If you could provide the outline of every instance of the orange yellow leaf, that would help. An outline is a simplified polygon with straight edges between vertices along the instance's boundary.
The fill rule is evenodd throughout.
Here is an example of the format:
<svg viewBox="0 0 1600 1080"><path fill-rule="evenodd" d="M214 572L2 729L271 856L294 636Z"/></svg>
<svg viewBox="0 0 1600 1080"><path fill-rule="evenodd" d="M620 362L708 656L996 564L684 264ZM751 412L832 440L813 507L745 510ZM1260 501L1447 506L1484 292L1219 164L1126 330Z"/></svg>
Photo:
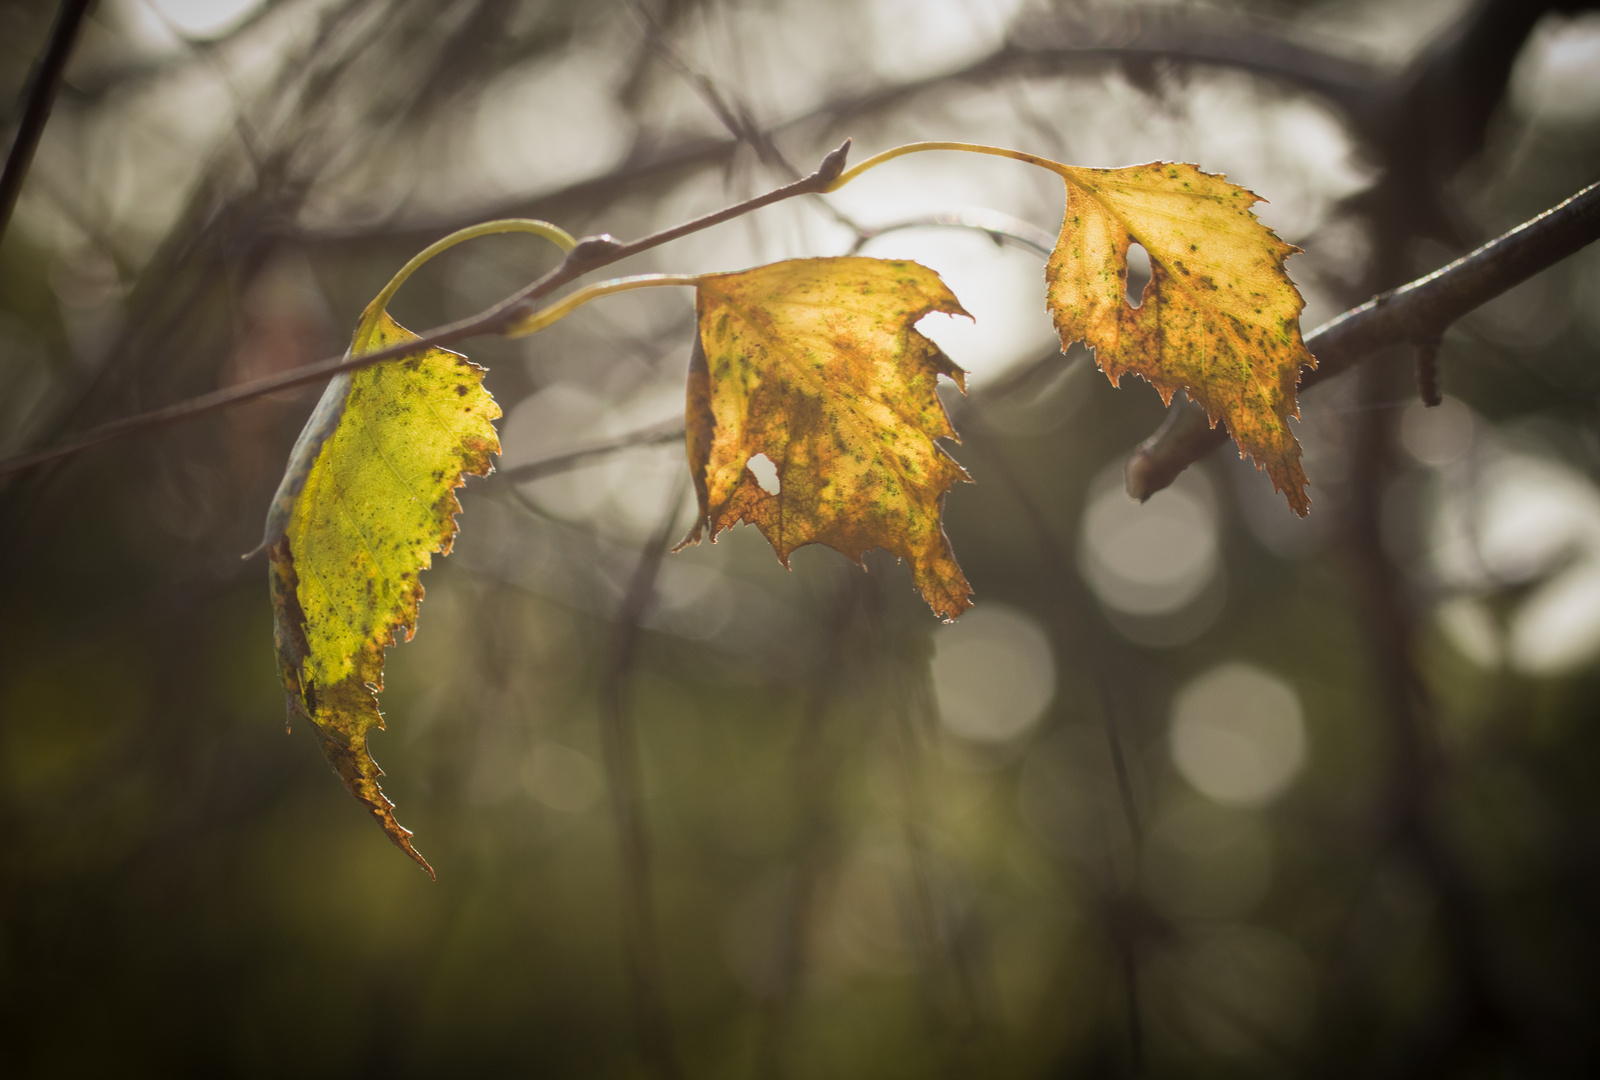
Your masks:
<svg viewBox="0 0 1600 1080"><path fill-rule="evenodd" d="M953 555L940 521L945 494L966 473L935 440L955 435L935 389L941 374L964 388L964 372L913 325L932 311L967 314L936 273L915 263L858 257L789 260L738 273L705 275L697 285L698 332L688 385L687 447L700 515L685 545L744 521L760 528L786 566L792 551L806 544L824 543L859 563L866 552L879 546L909 562L915 584L937 615L951 619L970 606L970 587ZM762 454L777 468L778 491L767 492L747 463Z"/></svg>
<svg viewBox="0 0 1600 1080"><path fill-rule="evenodd" d="M1153 384L1168 404L1180 388L1206 409L1213 425L1223 420L1242 452L1249 454L1301 516L1310 509L1300 447L1287 421L1298 416L1296 397L1300 368L1316 363L1302 341L1298 320L1304 302L1283 268L1287 256L1298 251L1258 221L1251 208L1259 196L1188 164L1153 164L1119 169L1092 169L1053 165L1066 182L1067 201L1061 236L1047 266L1047 301L1064 348L1080 340L1095 350L1096 362L1115 385L1129 371ZM1127 253L1135 241L1149 254L1152 274L1138 307L1126 301Z"/></svg>

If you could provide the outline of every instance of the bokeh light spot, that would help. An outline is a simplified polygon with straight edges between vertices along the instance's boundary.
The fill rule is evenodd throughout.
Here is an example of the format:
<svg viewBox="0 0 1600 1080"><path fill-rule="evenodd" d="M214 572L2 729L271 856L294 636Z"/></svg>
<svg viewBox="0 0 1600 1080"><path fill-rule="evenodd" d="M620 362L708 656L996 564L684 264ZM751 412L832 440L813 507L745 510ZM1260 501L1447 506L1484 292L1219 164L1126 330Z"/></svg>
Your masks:
<svg viewBox="0 0 1600 1080"><path fill-rule="evenodd" d="M1600 492L1588 477L1557 459L1490 442L1484 449L1470 484L1444 486L1433 520L1431 562L1439 580L1469 596L1491 596L1517 586L1526 589L1506 617L1504 654L1512 669L1526 674L1554 675L1588 665L1600 651ZM1494 637L1494 648L1473 648L1463 607L1448 607L1440 612L1441 628L1468 657L1489 667L1498 662L1498 632L1492 624L1480 644Z"/></svg>
<svg viewBox="0 0 1600 1080"><path fill-rule="evenodd" d="M1464 656L1479 667L1494 668L1501 663L1504 651L1501 633L1490 610L1482 601L1471 597L1459 597L1439 605L1435 613L1435 619L1446 640Z"/></svg>
<svg viewBox="0 0 1600 1080"><path fill-rule="evenodd" d="M1228 663L1215 668L1188 684L1176 697L1172 714L1170 736L1171 755L1179 773L1198 791L1219 803L1236 806L1261 806L1283 791L1293 780L1304 763L1307 748L1300 699L1291 685L1273 674L1243 663Z"/></svg>
<svg viewBox="0 0 1600 1080"><path fill-rule="evenodd" d="M1459 458L1471 446L1474 425L1471 410L1456 398L1446 396L1438 406L1430 407L1414 401L1401 416L1401 441L1409 453L1421 463L1434 466L1445 465Z"/></svg>
<svg viewBox="0 0 1600 1080"><path fill-rule="evenodd" d="M200 39L214 37L231 29L262 4L262 0L149 0L153 7L172 28L187 37Z"/></svg>
<svg viewBox="0 0 1600 1080"><path fill-rule="evenodd" d="M1217 573L1217 520L1208 484L1192 469L1176 483L1140 504L1124 492L1119 465L1096 483L1081 526L1080 563L1085 579L1098 598L1111 609L1138 615L1172 614L1197 598Z"/></svg>
<svg viewBox="0 0 1600 1080"><path fill-rule="evenodd" d="M978 742L996 742L1014 738L1034 726L1055 695L1056 671L1050 640L1036 621L1021 612L994 604L983 604L936 632L933 674L943 725L954 735Z"/></svg>
<svg viewBox="0 0 1600 1080"><path fill-rule="evenodd" d="M1546 18L1530 37L1519 55L1511 79L1510 96L1516 107L1524 114L1553 125L1578 125L1592 120L1600 110L1600 17L1586 13L1572 18Z"/></svg>

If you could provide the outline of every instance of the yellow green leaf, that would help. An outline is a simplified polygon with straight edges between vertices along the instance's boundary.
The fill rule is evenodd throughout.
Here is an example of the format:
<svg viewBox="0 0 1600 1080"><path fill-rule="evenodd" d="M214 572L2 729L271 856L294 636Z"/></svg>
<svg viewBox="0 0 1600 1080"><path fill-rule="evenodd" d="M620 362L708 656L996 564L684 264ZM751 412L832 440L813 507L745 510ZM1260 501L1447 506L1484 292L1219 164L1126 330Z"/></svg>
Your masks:
<svg viewBox="0 0 1600 1080"><path fill-rule="evenodd" d="M369 732L385 727L374 695L381 690L385 647L413 636L423 592L419 577L436 552L447 555L457 530L454 516L461 509L454 492L467 475L487 475L499 446L492 422L501 412L482 384L484 370L451 351L431 347L414 357L384 362L334 377L300 436L270 511L263 545L269 552L277 654L291 722L296 715L309 719L326 756L352 795L365 805L391 840L432 874L378 784L382 773L368 751ZM417 339L374 303L363 315L351 347L352 356Z"/></svg>
<svg viewBox="0 0 1600 1080"><path fill-rule="evenodd" d="M1315 365L1302 340L1298 321L1304 302L1283 268L1287 256L1298 251L1258 221L1251 209L1259 196L1187 164L1156 163L1121 169L1091 169L1051 164L1065 179L1067 200L1061 236L1047 266L1047 300L1064 348L1080 339L1095 350L1097 363L1115 385L1126 371L1137 374L1155 386L1167 403L1180 388L1206 409L1213 425L1223 420L1242 452L1248 452L1301 516L1310 509L1300 447L1287 421L1298 416L1296 397L1300 367ZM1126 301L1127 252L1135 241L1149 254L1152 274L1137 308Z"/></svg>
<svg viewBox="0 0 1600 1080"><path fill-rule="evenodd" d="M948 376L964 389L964 372L913 325L929 312L967 314L936 273L915 263L854 257L789 260L738 273L705 275L697 284L698 331L688 384L687 441L691 471L699 499L699 518L685 545L744 521L760 528L786 566L792 551L806 544L824 543L859 563L866 552L879 546L909 562L915 584L937 615L952 619L970 606L970 589L941 527L944 496L966 473L935 440L955 434L935 391L939 376ZM766 492L747 463L762 454L777 468L778 491Z"/></svg>

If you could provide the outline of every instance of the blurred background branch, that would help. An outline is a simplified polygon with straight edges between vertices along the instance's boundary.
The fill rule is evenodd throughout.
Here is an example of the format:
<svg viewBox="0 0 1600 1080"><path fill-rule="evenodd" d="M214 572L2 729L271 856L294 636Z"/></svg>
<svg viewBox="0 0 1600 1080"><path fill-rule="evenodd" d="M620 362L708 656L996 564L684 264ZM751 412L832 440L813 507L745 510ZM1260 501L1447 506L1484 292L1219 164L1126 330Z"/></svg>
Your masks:
<svg viewBox="0 0 1600 1080"><path fill-rule="evenodd" d="M102 0L86 19L0 251L0 455L53 444L164 404L269 384L276 392L13 480L0 493L0 1031L20 1072L479 1073L846 1076L1002 1075L1579 1074L1593 1055L1600 612L1600 261L1565 211L1422 285L1398 289L1589 186L1600 173L1600 21L1585 2L1246 0L1231 4L470 0ZM974 483L950 493L946 525L979 602L953 626L932 624L889 559L862 571L813 548L784 571L748 529L670 556L663 518L681 514L683 373L693 318L684 296L634 294L524 340L472 343L505 414L499 476L465 488L458 549L430 570L418 637L390 656L378 755L403 819L439 857L432 889L351 813L308 739L284 738L260 568L240 565L316 389L271 382L339 352L360 309L407 256L455 227L493 216L541 216L577 234L648 235L786 184L848 135L865 152L925 137L1005 143L1087 166L1188 159L1264 194L1316 326L1349 309L1298 422L1315 509L1300 522L1243 462L1189 448L1183 472L1141 506L1125 496L1122 461L1163 417L1155 394L1109 388L1083 352L1061 356L1040 302L1040 259L1061 217L1060 183L1002 163L931 154L628 258L620 272L729 270L785 257L858 253L931 265L978 319L921 324L971 376L971 398L949 400ZM556 258L506 237L440 256L395 303L406 326L446 326L553 272ZM58 6L0 3L0 92L21 103ZM1418 333L1440 339L1437 408L1422 407L1409 368ZM1537 234L1560 246L1504 276L1495 263ZM1484 270L1465 306L1401 316Z"/></svg>
<svg viewBox="0 0 1600 1080"><path fill-rule="evenodd" d="M0 238L4 234L46 123L52 110L66 64L92 0L71 0L61 5L46 48L32 72L21 96L19 110L3 169L0 173Z"/></svg>

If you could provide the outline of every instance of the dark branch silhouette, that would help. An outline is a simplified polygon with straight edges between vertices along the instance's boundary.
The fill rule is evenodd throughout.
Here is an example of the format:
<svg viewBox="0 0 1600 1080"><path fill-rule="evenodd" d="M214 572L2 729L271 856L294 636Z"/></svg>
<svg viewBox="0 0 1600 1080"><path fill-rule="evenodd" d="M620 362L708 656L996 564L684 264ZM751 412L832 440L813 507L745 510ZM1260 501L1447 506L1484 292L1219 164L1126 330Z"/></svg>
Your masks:
<svg viewBox="0 0 1600 1080"><path fill-rule="evenodd" d="M58 93L65 68L85 18L94 0L63 0L45 50L31 75L23 94L24 107L0 180L0 238L4 235Z"/></svg>

